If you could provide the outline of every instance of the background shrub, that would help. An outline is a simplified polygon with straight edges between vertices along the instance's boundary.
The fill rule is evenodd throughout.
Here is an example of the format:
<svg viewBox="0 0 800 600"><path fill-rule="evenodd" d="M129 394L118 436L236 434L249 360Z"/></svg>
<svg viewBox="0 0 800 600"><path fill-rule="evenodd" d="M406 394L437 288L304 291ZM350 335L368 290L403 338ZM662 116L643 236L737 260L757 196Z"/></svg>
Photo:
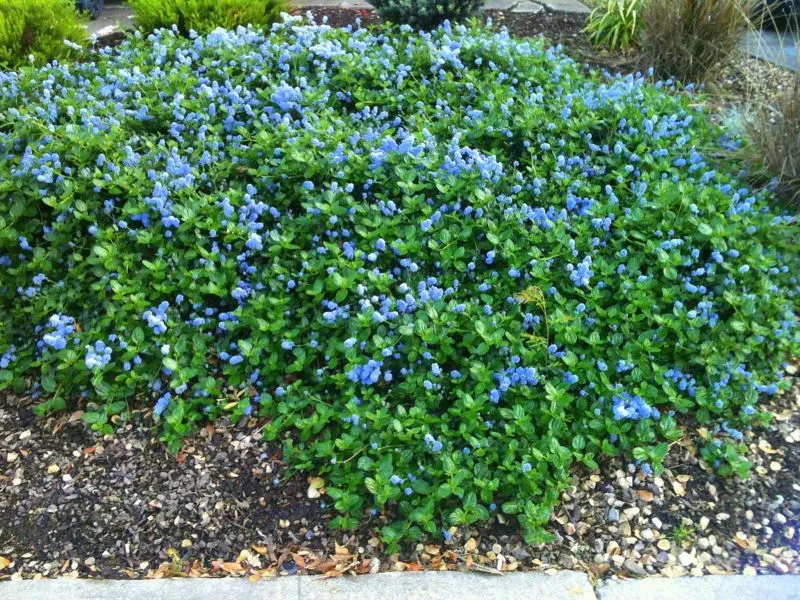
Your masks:
<svg viewBox="0 0 800 600"><path fill-rule="evenodd" d="M290 23L269 33L219 31L191 41L164 30L74 66L4 74L0 87L0 386L39 397L41 413L78 403L95 430L111 432L111 418L134 406L150 407L172 448L200 420L258 417L266 439L282 441L287 463L325 478L328 496L339 513L333 526L350 527L375 516L389 545L488 519L496 512L516 516L530 542L541 541L550 510L577 463L593 468L601 456L624 454L646 473L659 468L671 442L689 436L720 473L746 472L740 432L760 417L758 398L782 386L782 362L799 347L797 225L729 175L726 165L710 159L722 133L678 95L641 77L587 78L582 68L537 40L521 41L480 29L444 28L417 35L410 28L348 31Z"/></svg>
<svg viewBox="0 0 800 600"><path fill-rule="evenodd" d="M596 5L589 16L585 30L589 37L590 41L596 45L606 47L612 50L625 50L637 44L641 21L640 15L644 0L603 0Z"/></svg>
<svg viewBox="0 0 800 600"><path fill-rule="evenodd" d="M654 68L657 76L664 78L674 77L683 82L703 83L712 68L731 59L744 35L750 26L750 16L758 0L659 0L646 2L642 14L641 46L646 63Z"/></svg>
<svg viewBox="0 0 800 600"><path fill-rule="evenodd" d="M81 11L86 11L92 18L96 18L99 14L102 9L104 4L104 0L75 0L75 6Z"/></svg>
<svg viewBox="0 0 800 600"><path fill-rule="evenodd" d="M280 20L280 14L289 10L289 0L127 0L133 11L137 26L147 31L159 28L169 28L175 24L180 33L185 36L192 30L198 33L207 33L218 27L230 29L251 24L255 26L267 27Z"/></svg>
<svg viewBox="0 0 800 600"><path fill-rule="evenodd" d="M33 64L40 65L55 59L68 59L81 53L79 46L84 45L87 35L80 18L75 10L73 0L0 0L0 67L9 69L32 63L29 57L33 56ZM72 45L65 44L67 39Z"/></svg>
<svg viewBox="0 0 800 600"><path fill-rule="evenodd" d="M430 30L440 25L446 20L453 22L462 21L476 14L483 4L483 0L376 0L371 3L383 19L399 24L407 24L419 29Z"/></svg>

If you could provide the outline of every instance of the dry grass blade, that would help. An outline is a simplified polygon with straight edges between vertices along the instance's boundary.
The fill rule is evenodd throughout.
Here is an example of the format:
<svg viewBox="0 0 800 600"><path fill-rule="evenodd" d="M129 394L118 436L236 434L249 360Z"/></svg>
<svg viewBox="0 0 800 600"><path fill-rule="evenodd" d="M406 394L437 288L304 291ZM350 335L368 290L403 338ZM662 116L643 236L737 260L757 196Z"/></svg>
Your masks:
<svg viewBox="0 0 800 600"><path fill-rule="evenodd" d="M654 69L657 76L663 78L673 77L681 81L699 83L704 82L714 66L728 61L737 51L739 44L751 25L751 16L756 5L755 0L650 0L642 10L642 47L646 60Z"/></svg>
<svg viewBox="0 0 800 600"><path fill-rule="evenodd" d="M762 162L767 175L777 179L777 191L780 196L796 203L800 197L800 79L797 79L793 88L781 94L771 103L764 103L755 107L750 115L745 121L745 131L750 143L746 150L753 162Z"/></svg>

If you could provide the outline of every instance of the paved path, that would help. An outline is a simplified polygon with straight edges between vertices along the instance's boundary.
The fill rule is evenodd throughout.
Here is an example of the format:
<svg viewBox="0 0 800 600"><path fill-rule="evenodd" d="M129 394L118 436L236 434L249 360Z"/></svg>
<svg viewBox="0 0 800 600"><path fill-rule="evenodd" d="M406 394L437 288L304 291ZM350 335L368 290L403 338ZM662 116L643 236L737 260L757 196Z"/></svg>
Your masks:
<svg viewBox="0 0 800 600"><path fill-rule="evenodd" d="M120 30L131 29L133 25L132 10L121 0L106 0L104 7L101 11L97 19L88 22L87 25L90 35L96 35L99 37L110 35Z"/></svg>
<svg viewBox="0 0 800 600"><path fill-rule="evenodd" d="M774 64L788 68L794 71L800 71L798 60L798 40L793 34L786 32L778 32L770 30L765 30L758 32L752 32L748 34L743 43L743 49L752 56L766 60Z"/></svg>
<svg viewBox="0 0 800 600"><path fill-rule="evenodd" d="M258 600L438 600L451 598L461 600L800 600L800 576L712 576L693 578L653 578L600 583L595 591L584 573L564 571L549 575L541 573L519 573L497 576L466 573L429 571L417 573L388 573L351 578L325 579L307 576L282 577L251 583L243 579L210 579L132 580L123 581L66 579L8 582L0 583L0 600L232 600L237 599Z"/></svg>
<svg viewBox="0 0 800 600"><path fill-rule="evenodd" d="M604 582L598 585L597 597L601 600L800 600L800 576L784 576L774 575L752 576L734 575L732 576L715 576L668 578L649 578L634 580Z"/></svg>
<svg viewBox="0 0 800 600"><path fill-rule="evenodd" d="M486 0L483 10L501 10L518 13L536 13L544 11L578 14L589 14L589 9L578 0ZM87 25L89 33L101 37L110 35L120 30L133 28L133 22L131 10L123 0L106 0L105 6L96 20L90 21ZM370 4L365 0L291 0L297 6L310 8L317 7L337 7L358 9L363 8L370 8Z"/></svg>

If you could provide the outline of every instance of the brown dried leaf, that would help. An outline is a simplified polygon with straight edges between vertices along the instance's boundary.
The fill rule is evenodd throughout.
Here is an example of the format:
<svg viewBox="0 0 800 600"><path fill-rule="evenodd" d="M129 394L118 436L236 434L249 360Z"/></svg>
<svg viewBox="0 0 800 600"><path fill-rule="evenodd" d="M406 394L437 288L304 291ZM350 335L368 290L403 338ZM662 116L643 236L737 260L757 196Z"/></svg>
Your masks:
<svg viewBox="0 0 800 600"><path fill-rule="evenodd" d="M336 568L338 562L330 560L313 566L308 569L320 573L326 573Z"/></svg>
<svg viewBox="0 0 800 600"><path fill-rule="evenodd" d="M297 565L298 568L302 570L306 569L306 563L304 557L301 555L296 553L292 553L292 556L294 561Z"/></svg>
<svg viewBox="0 0 800 600"><path fill-rule="evenodd" d="M368 559L364 559L359 563L358 563L355 569L356 573L361 575L370 573L371 567L371 561Z"/></svg>
<svg viewBox="0 0 800 600"><path fill-rule="evenodd" d="M341 556L349 556L350 554L349 550L344 546L339 545L338 542L335 542L335 554Z"/></svg>
<svg viewBox="0 0 800 600"><path fill-rule="evenodd" d="M767 454L774 454L780 451L773 449L770 443L763 438L759 440L758 445L758 449Z"/></svg>
<svg viewBox="0 0 800 600"><path fill-rule="evenodd" d="M637 490L636 493L640 499L646 502L652 502L654 499L654 495L652 491L646 490Z"/></svg>
<svg viewBox="0 0 800 600"><path fill-rule="evenodd" d="M743 549L748 549L749 545L747 541L747 540L742 539L738 538L734 538L733 540L735 544L736 544Z"/></svg>
<svg viewBox="0 0 800 600"><path fill-rule="evenodd" d="M674 492L676 495L681 497L685 495L685 488L682 483L676 480L673 480L670 482Z"/></svg>
<svg viewBox="0 0 800 600"><path fill-rule="evenodd" d="M240 564L233 562L224 562L221 569L230 574L241 574L246 570Z"/></svg>
<svg viewBox="0 0 800 600"><path fill-rule="evenodd" d="M3 556L0 556L0 571L4 570L6 568L10 565L12 561L8 558Z"/></svg>

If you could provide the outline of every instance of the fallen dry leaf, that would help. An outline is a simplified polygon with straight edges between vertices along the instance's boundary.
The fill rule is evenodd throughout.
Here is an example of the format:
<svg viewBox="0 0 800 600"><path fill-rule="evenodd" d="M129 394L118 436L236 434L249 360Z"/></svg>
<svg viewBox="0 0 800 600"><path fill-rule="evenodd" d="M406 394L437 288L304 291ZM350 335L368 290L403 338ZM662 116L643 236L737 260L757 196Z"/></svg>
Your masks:
<svg viewBox="0 0 800 600"><path fill-rule="evenodd" d="M4 570L6 568L10 565L12 561L6 557L2 556L0 556L0 571Z"/></svg>
<svg viewBox="0 0 800 600"><path fill-rule="evenodd" d="M646 502L652 502L654 499L654 495L652 491L646 490L637 490L636 492L639 498Z"/></svg>
<svg viewBox="0 0 800 600"><path fill-rule="evenodd" d="M349 556L350 554L349 550L344 546L339 545L338 542L335 542L335 553L336 555L345 556Z"/></svg>
<svg viewBox="0 0 800 600"><path fill-rule="evenodd" d="M326 573L336 568L338 563L332 560L321 563L309 568L309 570L316 572L322 573Z"/></svg>
<svg viewBox="0 0 800 600"><path fill-rule="evenodd" d="M233 574L241 574L246 570L240 564L233 562L224 562L221 569L228 573Z"/></svg>
<svg viewBox="0 0 800 600"><path fill-rule="evenodd" d="M296 553L292 553L292 557L298 568L302 570L306 569L306 563L304 557L301 555Z"/></svg>
<svg viewBox="0 0 800 600"><path fill-rule="evenodd" d="M770 443L763 438L759 440L758 445L758 449L767 454L774 454L780 451L773 449Z"/></svg>

